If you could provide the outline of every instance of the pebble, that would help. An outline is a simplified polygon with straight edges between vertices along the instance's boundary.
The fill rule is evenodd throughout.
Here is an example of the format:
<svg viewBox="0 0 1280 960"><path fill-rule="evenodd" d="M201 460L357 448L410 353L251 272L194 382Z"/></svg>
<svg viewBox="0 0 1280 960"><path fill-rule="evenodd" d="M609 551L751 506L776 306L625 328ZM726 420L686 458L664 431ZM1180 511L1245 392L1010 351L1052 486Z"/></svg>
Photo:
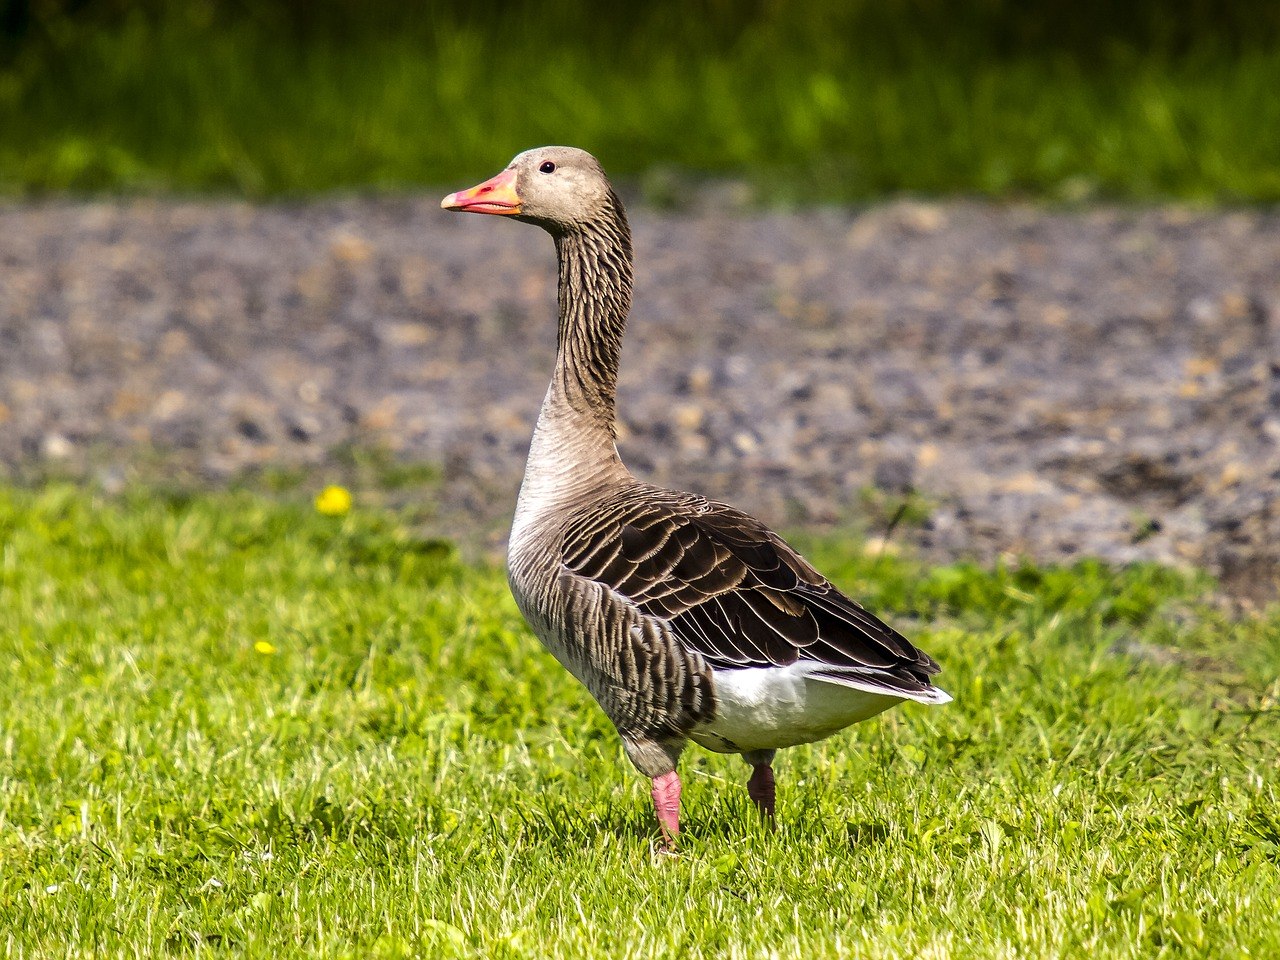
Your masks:
<svg viewBox="0 0 1280 960"><path fill-rule="evenodd" d="M74 446L68 438L57 432L47 434L43 437L40 448L42 456L51 460L60 460L70 457L74 450Z"/></svg>

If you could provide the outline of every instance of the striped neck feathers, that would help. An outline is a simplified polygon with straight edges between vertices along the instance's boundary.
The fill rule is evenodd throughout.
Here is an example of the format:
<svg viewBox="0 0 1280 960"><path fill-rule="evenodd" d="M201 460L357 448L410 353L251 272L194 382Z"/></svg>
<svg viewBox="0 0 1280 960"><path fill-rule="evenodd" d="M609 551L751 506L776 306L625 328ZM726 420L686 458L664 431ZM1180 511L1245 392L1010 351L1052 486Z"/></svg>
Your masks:
<svg viewBox="0 0 1280 960"><path fill-rule="evenodd" d="M559 266L557 364L553 390L577 418L586 418L606 428L611 439L616 437L615 396L621 343L631 302L633 280L631 235L621 202L610 192L608 205L593 222L557 233L555 239Z"/></svg>

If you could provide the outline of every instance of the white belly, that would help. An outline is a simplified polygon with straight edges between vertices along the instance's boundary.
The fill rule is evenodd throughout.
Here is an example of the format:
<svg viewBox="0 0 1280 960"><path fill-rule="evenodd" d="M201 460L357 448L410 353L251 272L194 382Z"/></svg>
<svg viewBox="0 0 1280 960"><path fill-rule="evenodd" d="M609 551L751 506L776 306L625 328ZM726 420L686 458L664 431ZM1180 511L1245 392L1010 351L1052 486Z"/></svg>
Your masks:
<svg viewBox="0 0 1280 960"><path fill-rule="evenodd" d="M807 676L813 665L798 663L788 667L752 668L736 670L715 670L714 676L717 710L715 720L694 729L690 735L695 742L715 752L733 753L779 748L821 740L846 727L876 715L905 698L855 688Z"/></svg>

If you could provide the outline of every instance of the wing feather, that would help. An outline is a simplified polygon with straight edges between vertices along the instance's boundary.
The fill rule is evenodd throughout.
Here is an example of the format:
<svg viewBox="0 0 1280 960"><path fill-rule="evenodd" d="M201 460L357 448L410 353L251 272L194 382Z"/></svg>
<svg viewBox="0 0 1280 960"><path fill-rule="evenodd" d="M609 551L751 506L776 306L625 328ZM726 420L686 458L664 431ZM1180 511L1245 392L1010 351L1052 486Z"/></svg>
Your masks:
<svg viewBox="0 0 1280 960"><path fill-rule="evenodd" d="M684 645L700 653L712 667L729 669L812 662L815 675L834 682L917 695L933 690L928 678L939 671L937 664L892 628L840 592L779 537L753 518L724 504L636 483L580 511L566 526L562 552L565 565L572 573L604 584L648 616L666 621Z"/></svg>

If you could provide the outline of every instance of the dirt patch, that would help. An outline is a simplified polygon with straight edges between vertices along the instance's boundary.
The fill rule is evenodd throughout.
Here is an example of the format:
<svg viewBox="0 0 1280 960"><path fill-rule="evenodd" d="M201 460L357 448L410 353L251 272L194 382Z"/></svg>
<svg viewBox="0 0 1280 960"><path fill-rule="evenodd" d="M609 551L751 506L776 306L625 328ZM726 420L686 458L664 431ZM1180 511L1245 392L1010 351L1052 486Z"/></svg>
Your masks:
<svg viewBox="0 0 1280 960"><path fill-rule="evenodd" d="M1050 561L1096 554L1118 562L1144 558L1205 565L1223 574L1227 588L1258 598L1273 595L1280 572L1280 219L1275 212L1099 209L1070 213L985 205L897 203L858 211L726 215L635 213L638 284L620 386L624 457L639 475L730 500L780 526L856 524L863 488L927 491L933 507L923 523L894 532L937 557L1025 554ZM144 201L15 205L0 208L0 462L11 475L50 462L69 472L128 472L142 454L214 481L266 463L322 467L341 449L384 446L400 458L443 465L440 522L455 537L493 537L512 508L533 421L549 375L554 341L554 274L551 242L536 228L447 215L428 198L261 206Z"/></svg>

